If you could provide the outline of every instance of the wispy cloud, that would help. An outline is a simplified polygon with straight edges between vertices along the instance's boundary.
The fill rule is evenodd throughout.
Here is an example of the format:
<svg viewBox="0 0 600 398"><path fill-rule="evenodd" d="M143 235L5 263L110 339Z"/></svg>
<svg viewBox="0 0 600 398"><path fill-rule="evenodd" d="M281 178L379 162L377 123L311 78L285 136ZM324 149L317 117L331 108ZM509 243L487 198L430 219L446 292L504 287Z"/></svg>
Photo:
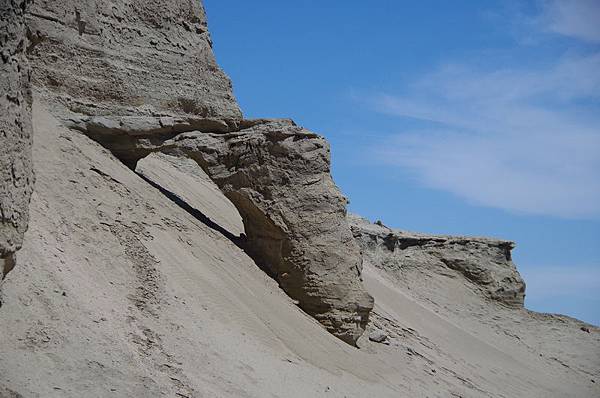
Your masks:
<svg viewBox="0 0 600 398"><path fill-rule="evenodd" d="M526 293L526 303L527 308L542 312L565 313L596 325L600 327L600 298L597 293L600 289L600 265L576 265L574 266L526 266L520 267L520 272L527 284Z"/></svg>
<svg viewBox="0 0 600 398"><path fill-rule="evenodd" d="M544 2L544 11L537 21L543 27L548 31L592 42L600 42L600 2L597 0L553 0Z"/></svg>
<svg viewBox="0 0 600 398"><path fill-rule="evenodd" d="M520 271L527 284L527 294L533 296L538 300L562 298L565 297L585 299L593 297L597 297L597 292L600 291L600 266L565 266L523 267Z"/></svg>
<svg viewBox="0 0 600 398"><path fill-rule="evenodd" d="M546 66L505 68L500 70L482 70L462 64L449 64L423 77L409 88L407 95L380 94L372 98L372 104L378 112L421 121L422 128L398 134L377 148L378 155L386 161L411 171L426 185L451 192L477 204L515 211L564 217L580 218L600 217L600 53L596 51L577 55L567 55ZM580 37L582 32L567 31L568 22L578 11L550 2L544 14L553 21L549 26L558 32ZM585 29L586 38L594 38L594 26Z"/></svg>

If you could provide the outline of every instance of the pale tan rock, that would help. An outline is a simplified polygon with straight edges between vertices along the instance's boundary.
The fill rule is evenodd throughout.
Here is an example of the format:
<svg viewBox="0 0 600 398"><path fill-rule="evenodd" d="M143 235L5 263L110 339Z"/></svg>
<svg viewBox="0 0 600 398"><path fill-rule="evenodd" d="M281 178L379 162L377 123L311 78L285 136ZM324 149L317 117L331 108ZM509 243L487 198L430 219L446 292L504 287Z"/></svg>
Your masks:
<svg viewBox="0 0 600 398"><path fill-rule="evenodd" d="M243 218L247 237L245 249L258 264L276 279L285 292L298 301L301 308L314 317L337 337L353 345L362 334L374 301L364 289L360 280L361 264L360 252L352 236L346 220L346 201L331 178L329 145L323 138L288 121L264 121L241 132L224 134L185 133L165 143L164 149L185 154L202 166L208 174L237 208Z"/></svg>
<svg viewBox="0 0 600 398"><path fill-rule="evenodd" d="M525 295L525 284L511 258L511 251L514 247L514 242L488 238L434 235L415 233L388 228L381 223L372 224L367 220L351 214L348 218L354 235L362 250L364 258L377 267L400 272L404 269L425 269L440 273L448 273L448 269L456 271L469 281L485 296L510 306L523 307Z"/></svg>
<svg viewBox="0 0 600 398"><path fill-rule="evenodd" d="M24 12L31 2L27 0L0 1L0 169L0 279L15 266L14 253L21 247L23 236L28 224L28 208L33 182L33 175L31 155L32 138L31 119L31 99L29 66L24 55L27 42L24 21Z"/></svg>
<svg viewBox="0 0 600 398"><path fill-rule="evenodd" d="M36 0L31 9L28 21L30 44L27 51L33 66L33 83L53 99L53 109L60 105L70 112L92 116L139 116L162 117L166 116L217 119L233 122L241 118L241 113L232 92L231 82L217 65L212 50L212 44L202 3L194 0L138 0L126 1L76 0Z"/></svg>

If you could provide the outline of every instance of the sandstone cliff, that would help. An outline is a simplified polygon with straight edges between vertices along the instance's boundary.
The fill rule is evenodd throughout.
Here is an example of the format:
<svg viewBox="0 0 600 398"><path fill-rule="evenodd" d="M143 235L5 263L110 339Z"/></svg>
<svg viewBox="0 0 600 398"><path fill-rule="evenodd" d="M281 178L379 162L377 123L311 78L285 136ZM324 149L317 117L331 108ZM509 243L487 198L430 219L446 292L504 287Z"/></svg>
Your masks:
<svg viewBox="0 0 600 398"><path fill-rule="evenodd" d="M0 279L15 266L14 253L21 247L23 236L28 224L28 208L33 182L31 151L32 142L30 74L25 54L26 39L25 34L25 11L30 2L29 0L8 0L0 2L0 44L1 48L0 79Z"/></svg>
<svg viewBox="0 0 600 398"><path fill-rule="evenodd" d="M511 250L515 247L513 242L487 238L462 237L458 236L439 236L414 233L391 229L380 223L374 224L358 216L350 215L349 220L354 235L361 247L366 261L379 268L400 274L410 269L448 274L448 270L458 271L461 276L471 283L472 288L476 289L485 296L510 306L523 307L525 294L525 284L511 259Z"/></svg>
<svg viewBox="0 0 600 398"><path fill-rule="evenodd" d="M84 133L107 148L131 169L136 169L138 161L150 153L175 147L200 163L209 177L214 180L237 208L243 219L247 237L243 247L261 266L277 279L283 289L332 333L352 345L364 331L373 302L362 286L360 272L361 259L345 218L345 200L331 179L328 148L324 140L297 127L258 121L244 121L233 95L230 81L216 65L202 4L193 0L112 2L61 0L36 2L31 10L28 25L29 44L27 52L32 64L34 85L55 115L67 125ZM227 225L218 225L218 217L213 217L217 231L227 230ZM170 198L191 207L180 194ZM166 185L152 181L166 194L171 193Z"/></svg>
<svg viewBox="0 0 600 398"><path fill-rule="evenodd" d="M204 10L200 1L186 0L133 0L129 1L71 0L37 0L31 7L28 19L28 56L34 66L33 71L34 85L52 96L53 107L63 106L65 110L79 115L142 116L179 116L192 119L218 118L233 123L241 118L241 112L232 94L231 83L215 62Z"/></svg>
<svg viewBox="0 0 600 398"><path fill-rule="evenodd" d="M523 308L524 284L510 259L511 242L477 238L457 238L405 233L345 215L346 201L331 179L328 143L323 138L286 120L244 120L233 96L230 82L215 63L202 4L194 0L35 1L23 30L22 1L2 1L1 23L3 96L0 197L1 247L13 254L25 232L28 196L31 191L29 108L24 48L33 65L33 164L37 178L31 200L29 229L24 236L18 264L0 284L0 397L267 397L530 397L600 396L600 329L568 317L534 313Z"/></svg>
<svg viewBox="0 0 600 398"><path fill-rule="evenodd" d="M236 133L220 134L189 133L178 136L164 144L164 150L185 154L201 165L238 209L243 217L247 237L243 247L258 264L276 279L285 292L298 302L300 307L319 321L333 334L352 345L361 336L368 321L368 315L373 306L373 299L364 289L360 280L362 265L359 249L353 239L346 220L346 201L331 178L329 146L323 138L288 121L262 122Z"/></svg>

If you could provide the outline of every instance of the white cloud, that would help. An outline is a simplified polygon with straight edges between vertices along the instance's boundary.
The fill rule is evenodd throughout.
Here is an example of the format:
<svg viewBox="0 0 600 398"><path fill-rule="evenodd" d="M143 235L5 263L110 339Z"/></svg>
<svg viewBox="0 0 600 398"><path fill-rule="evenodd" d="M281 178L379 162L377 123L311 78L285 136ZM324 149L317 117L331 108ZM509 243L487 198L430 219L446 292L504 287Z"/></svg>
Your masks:
<svg viewBox="0 0 600 398"><path fill-rule="evenodd" d="M600 42L600 1L596 0L553 0L544 2L544 10L538 22L548 31L592 42Z"/></svg>
<svg viewBox="0 0 600 398"><path fill-rule="evenodd" d="M448 191L478 204L522 212L578 218L600 216L600 114L600 53L581 57L568 57L544 69L517 69L486 72L473 70L463 66L448 66L423 78L412 87L408 95L400 96L380 95L372 100L378 112L428 121L428 129L401 133L377 148L378 155L388 162L413 171L426 185Z"/></svg>
<svg viewBox="0 0 600 398"><path fill-rule="evenodd" d="M600 266L546 266L542 267L521 267L520 272L525 280L527 285L526 292L528 296L534 297L537 301L562 298L565 297L583 299L598 297L597 291L600 291Z"/></svg>
<svg viewBox="0 0 600 398"><path fill-rule="evenodd" d="M596 325L600 325L600 297L598 293L600 289L600 266L578 265L576 266L550 266L520 267L520 272L527 284L525 306L536 311L558 313L565 313Z"/></svg>

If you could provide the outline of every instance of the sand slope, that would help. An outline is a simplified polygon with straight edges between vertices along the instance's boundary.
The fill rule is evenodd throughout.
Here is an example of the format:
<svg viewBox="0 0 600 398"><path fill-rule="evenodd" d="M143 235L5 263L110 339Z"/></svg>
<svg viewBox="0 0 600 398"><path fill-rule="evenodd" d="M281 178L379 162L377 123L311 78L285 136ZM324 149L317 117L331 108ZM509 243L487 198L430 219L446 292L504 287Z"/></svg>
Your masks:
<svg viewBox="0 0 600 398"><path fill-rule="evenodd" d="M589 358L582 361L578 350L567 366L538 356L534 348L497 337L490 319L465 321L451 310L443 317L438 306L412 295L390 276L368 265L365 270L365 284L377 301L373 324L395 333L389 345L376 344L363 337L356 350L329 334L315 321L303 313L238 247L176 205L93 141L63 127L39 103L34 108L34 156L37 179L31 207L31 224L18 258L19 264L2 283L0 315L0 395L31 397L135 397L146 396L191 397L487 397L596 397L600 391L590 379L597 377L594 352L599 346L597 329L585 337ZM570 352L570 341L555 341L557 352ZM535 340L538 331L524 328L528 341Z"/></svg>

